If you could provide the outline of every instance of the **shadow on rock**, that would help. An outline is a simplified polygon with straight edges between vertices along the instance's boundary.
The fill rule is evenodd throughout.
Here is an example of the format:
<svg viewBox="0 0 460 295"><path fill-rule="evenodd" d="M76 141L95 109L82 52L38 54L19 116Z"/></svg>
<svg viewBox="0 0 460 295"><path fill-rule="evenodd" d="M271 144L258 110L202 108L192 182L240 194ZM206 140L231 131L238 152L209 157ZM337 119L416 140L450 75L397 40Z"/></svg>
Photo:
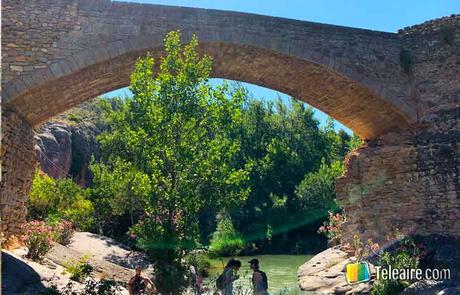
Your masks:
<svg viewBox="0 0 460 295"><path fill-rule="evenodd" d="M36 294L42 291L46 290L46 288L41 282L41 278L39 274L31 267L22 261L9 254L2 251L2 272L1 276L2 284L2 290L3 294L26 294L24 293Z"/></svg>

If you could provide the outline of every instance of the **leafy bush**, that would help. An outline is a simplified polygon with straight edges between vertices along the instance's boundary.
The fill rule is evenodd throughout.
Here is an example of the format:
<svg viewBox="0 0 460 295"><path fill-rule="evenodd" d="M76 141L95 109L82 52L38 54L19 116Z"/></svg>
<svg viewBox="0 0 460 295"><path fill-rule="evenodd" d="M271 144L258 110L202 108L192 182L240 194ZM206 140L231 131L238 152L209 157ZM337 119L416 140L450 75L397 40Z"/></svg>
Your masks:
<svg viewBox="0 0 460 295"><path fill-rule="evenodd" d="M63 263L63 265L65 269L63 273L63 274L68 273L72 276L69 277L73 280L80 282L84 281L84 279L90 275L93 269L93 268L88 262L88 261L90 257L89 255L85 255L80 258L81 259L76 260L72 259Z"/></svg>
<svg viewBox="0 0 460 295"><path fill-rule="evenodd" d="M391 266L392 269L418 269L419 261L425 254L423 249L423 245L417 244L410 238L403 238L400 242L399 246L394 253L384 252L379 258L377 265L381 266L382 269L387 269ZM394 295L398 294L415 281L408 280L401 280L379 279L374 286L373 290L371 291L371 295Z"/></svg>
<svg viewBox="0 0 460 295"><path fill-rule="evenodd" d="M318 233L324 234L327 238L330 243L333 244L339 244L341 241L343 229L342 230L342 225L345 221L345 217L339 213L334 213L330 211L329 212L329 217L318 230Z"/></svg>
<svg viewBox="0 0 460 295"><path fill-rule="evenodd" d="M22 240L28 248L28 252L26 257L35 261L41 261L44 257L47 252L52 248L52 244L53 238L55 234L52 227L41 221L34 220L28 223L24 224L22 228L23 232Z"/></svg>
<svg viewBox="0 0 460 295"><path fill-rule="evenodd" d="M49 218L53 219L60 218L70 221L78 228L82 230L89 230L92 226L94 220L93 215L94 210L91 201L87 199L87 191L79 186L70 179L61 179L55 180L37 169L33 182L29 198L29 218L43 220Z"/></svg>
<svg viewBox="0 0 460 295"><path fill-rule="evenodd" d="M65 246L69 244L70 242L74 232L74 228L72 223L68 221L64 220L60 220L59 222L53 223L50 225L54 228L55 236L54 240L58 243Z"/></svg>
<svg viewBox="0 0 460 295"><path fill-rule="evenodd" d="M187 257L187 264L192 265L196 270L198 274L202 277L208 277L209 275L209 269L211 266L211 262L207 254L203 253L190 253Z"/></svg>
<svg viewBox="0 0 460 295"><path fill-rule="evenodd" d="M217 230L212 234L211 242L209 248L209 253L211 257L226 256L235 256L239 254L244 248L246 243L243 237L234 227L231 219L229 215L224 213L222 213L217 216Z"/></svg>
<svg viewBox="0 0 460 295"><path fill-rule="evenodd" d="M306 174L305 177L296 188L296 195L299 201L299 205L303 208L306 215L312 220L321 219L327 216L329 211L335 211L339 208L335 201L336 194L335 191L335 179L343 173L343 166L341 162L335 160L331 165L327 165L326 161L323 159L318 171Z"/></svg>
<svg viewBox="0 0 460 295"><path fill-rule="evenodd" d="M408 288L408 284L404 282L392 280L379 280L374 286L371 292L371 295L397 295L401 293L407 286Z"/></svg>

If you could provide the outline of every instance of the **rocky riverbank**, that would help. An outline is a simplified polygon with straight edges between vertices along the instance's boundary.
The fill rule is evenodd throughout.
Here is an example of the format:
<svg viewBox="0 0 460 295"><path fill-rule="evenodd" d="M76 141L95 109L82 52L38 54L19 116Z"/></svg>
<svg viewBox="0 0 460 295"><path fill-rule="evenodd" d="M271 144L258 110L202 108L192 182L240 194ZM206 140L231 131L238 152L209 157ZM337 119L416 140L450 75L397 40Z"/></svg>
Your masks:
<svg viewBox="0 0 460 295"><path fill-rule="evenodd" d="M371 291L376 281L376 270L373 264L378 260L377 256L368 257L367 262L369 263L371 275L371 280L365 283L354 284L352 285L347 284L345 276L345 267L348 263L356 261L355 257L341 250L340 247L332 247L318 254L298 268L298 283L300 288L310 294L369 294ZM439 270L444 269L449 270L450 278L436 281L432 280L421 280L414 283L405 289L401 294L409 295L430 294L448 295L452 294L456 295L460 295L460 239L452 237L437 235L428 235L426 236L414 236L413 238L417 243L421 243L424 247L426 254L419 262L418 268L423 271L427 269L435 269ZM400 247L399 240L381 250L388 252L393 253Z"/></svg>
<svg viewBox="0 0 460 295"><path fill-rule="evenodd" d="M326 250L318 254L306 263L299 267L298 276L299 287L308 293L321 294L368 294L372 288L375 280L375 275L369 282L352 285L347 284L345 276L345 266L349 263L355 262L355 258L342 251L337 246ZM370 263L371 273L375 274L375 267Z"/></svg>
<svg viewBox="0 0 460 295"><path fill-rule="evenodd" d="M63 264L71 259L76 260L87 254L90 257L88 262L94 269L91 276L95 281L103 280L113 280L126 287L128 281L134 274L134 270L135 266L140 265L146 274L151 273L152 268L147 259L142 253L129 250L123 245L109 238L102 236L85 232L77 232L74 235L70 244L66 246L55 244L42 263L31 261L25 258L27 252L27 248L21 248L9 251L2 250L2 286L3 294L38 294L50 287L55 286L59 289L65 288L71 282L76 290L82 290L85 285L71 280L69 275L64 273L64 269ZM129 294L123 286L117 294Z"/></svg>

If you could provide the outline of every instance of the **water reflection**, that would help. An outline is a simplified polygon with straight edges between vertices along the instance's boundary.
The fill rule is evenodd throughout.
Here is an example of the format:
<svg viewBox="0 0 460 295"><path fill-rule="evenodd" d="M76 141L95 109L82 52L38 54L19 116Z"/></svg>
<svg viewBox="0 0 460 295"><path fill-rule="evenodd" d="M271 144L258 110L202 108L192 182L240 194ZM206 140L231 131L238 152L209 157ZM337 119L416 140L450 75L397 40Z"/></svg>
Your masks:
<svg viewBox="0 0 460 295"><path fill-rule="evenodd" d="M260 268L268 275L269 291L270 294L277 294L281 293L286 294L298 294L297 275L297 271L298 267L310 259L313 255L260 255L262 256L251 257L239 257L235 258L242 262L242 266L239 271L240 279L234 283L234 289L236 294L247 294L246 290L251 290L251 280L252 272L249 267L248 261L254 258L258 258L260 262ZM206 285L209 286L213 289L215 289L215 280L219 274L223 271L224 266L229 258L213 259L210 271L210 277L205 280Z"/></svg>

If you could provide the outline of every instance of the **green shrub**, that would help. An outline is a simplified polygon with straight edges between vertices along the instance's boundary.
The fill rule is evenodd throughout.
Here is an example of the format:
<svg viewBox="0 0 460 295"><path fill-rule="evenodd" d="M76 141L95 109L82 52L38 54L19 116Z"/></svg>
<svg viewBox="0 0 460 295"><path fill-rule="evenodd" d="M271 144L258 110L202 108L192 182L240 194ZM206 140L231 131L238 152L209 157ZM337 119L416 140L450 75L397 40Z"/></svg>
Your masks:
<svg viewBox="0 0 460 295"><path fill-rule="evenodd" d="M195 268L198 274L203 277L208 277L209 275L209 269L211 266L211 262L207 254L203 253L191 253L186 257L187 259L187 263Z"/></svg>
<svg viewBox="0 0 460 295"><path fill-rule="evenodd" d="M82 114L74 113L69 113L67 116L68 119L77 123L83 122L84 118Z"/></svg>
<svg viewBox="0 0 460 295"><path fill-rule="evenodd" d="M326 163L325 159L322 159L322 163L317 171L306 174L304 178L297 186L295 192L298 202L298 206L303 209L305 218L309 218L311 220L319 220L328 217L328 212L332 211L336 212L339 208L335 200L336 196L335 185L336 178L342 174L343 170L343 164L339 161L335 161L329 165ZM340 235L335 238L340 241Z"/></svg>
<svg viewBox="0 0 460 295"><path fill-rule="evenodd" d="M82 293L82 294L89 295L106 295L119 294L121 290L120 286L115 281L109 280L102 280L98 282L97 282L93 280L89 280L85 283L85 287Z"/></svg>
<svg viewBox="0 0 460 295"><path fill-rule="evenodd" d="M55 235L54 240L58 243L65 246L69 244L73 235L74 231L74 228L72 223L68 221L59 219L56 221L49 221L47 220L49 224L53 227L54 233Z"/></svg>
<svg viewBox="0 0 460 295"><path fill-rule="evenodd" d="M79 186L70 179L61 179L55 180L37 169L29 196L29 218L42 220L49 219L64 219L73 223L75 227L81 230L87 230L91 229L94 222L93 214L94 210L92 202L87 199L87 190Z"/></svg>
<svg viewBox="0 0 460 295"><path fill-rule="evenodd" d="M54 284L53 284L45 290L38 294L42 295L103 295L108 295L119 294L122 290L120 286L117 282L110 280L106 280L96 281L92 279L88 279L85 283L83 290L75 286L75 284L71 281L64 287L60 289Z"/></svg>
<svg viewBox="0 0 460 295"><path fill-rule="evenodd" d="M89 276L94 268L88 263L88 261L90 257L89 255L85 255L80 258L80 259L76 260L72 259L63 263L63 265L65 269L63 273L63 274L68 273L70 274L70 279L80 282L83 282L85 278Z"/></svg>
<svg viewBox="0 0 460 295"><path fill-rule="evenodd" d="M386 252L381 254L377 263L382 269L389 269L390 266L393 269L418 269L419 260L423 255L421 245L417 245L411 238L403 238L400 242L400 246L396 249L394 253ZM378 279L371 292L371 295L397 295L415 281L405 280Z"/></svg>
<svg viewBox="0 0 460 295"><path fill-rule="evenodd" d="M21 238L27 247L28 248L28 252L26 256L28 258L35 261L41 261L44 257L47 252L52 248L52 244L53 238L55 234L52 227L41 221L35 220L25 224L22 226L23 234Z"/></svg>
<svg viewBox="0 0 460 295"><path fill-rule="evenodd" d="M393 280L380 280L378 281L377 281L373 288L371 292L371 295L397 295L401 293L408 285L406 282L404 282Z"/></svg>
<svg viewBox="0 0 460 295"><path fill-rule="evenodd" d="M239 254L244 248L246 244L244 239L242 235L234 228L230 215L223 213L217 215L217 230L212 234L211 242L209 248L209 254L211 257L226 256L235 256Z"/></svg>

